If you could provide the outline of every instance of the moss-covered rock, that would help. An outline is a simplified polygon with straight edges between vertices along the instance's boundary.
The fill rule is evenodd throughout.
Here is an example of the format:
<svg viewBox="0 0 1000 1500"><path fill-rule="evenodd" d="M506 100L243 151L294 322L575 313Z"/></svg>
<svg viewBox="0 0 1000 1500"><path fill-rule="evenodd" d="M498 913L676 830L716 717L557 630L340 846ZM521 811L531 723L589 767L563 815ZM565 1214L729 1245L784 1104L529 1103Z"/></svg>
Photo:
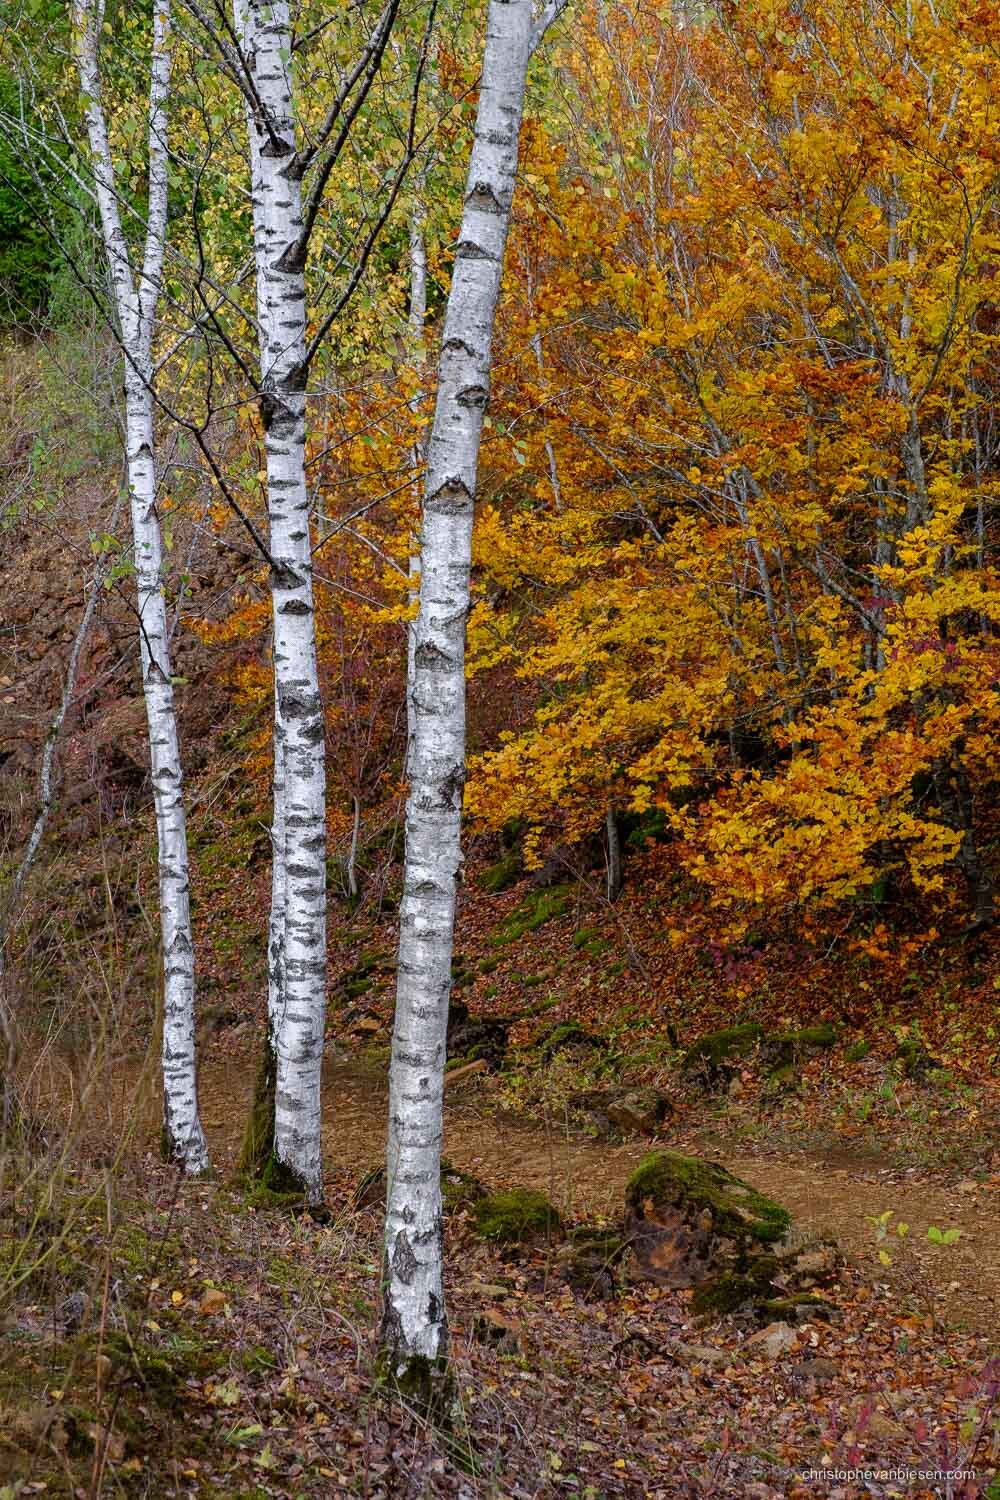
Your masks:
<svg viewBox="0 0 1000 1500"><path fill-rule="evenodd" d="M559 1213L543 1193L530 1189L513 1189L485 1197L474 1205L473 1212L477 1231L481 1237L499 1244L525 1243L541 1238L559 1237L562 1227Z"/></svg>
<svg viewBox="0 0 1000 1500"><path fill-rule="evenodd" d="M626 1188L626 1231L632 1238L638 1275L673 1287L692 1287L729 1269L744 1273L753 1256L786 1236L791 1218L783 1207L719 1165L700 1158L664 1151L648 1155L633 1175Z"/></svg>
<svg viewBox="0 0 1000 1500"><path fill-rule="evenodd" d="M748 1056L764 1037L764 1028L754 1021L709 1033L697 1040L687 1051L682 1059L681 1068L685 1075L714 1084L726 1078L731 1071L727 1064Z"/></svg>
<svg viewBox="0 0 1000 1500"><path fill-rule="evenodd" d="M607 1040L589 1032L576 1021L566 1021L558 1023L537 1037L533 1045L541 1061L548 1061L557 1053L568 1049L583 1050L604 1050L607 1046Z"/></svg>

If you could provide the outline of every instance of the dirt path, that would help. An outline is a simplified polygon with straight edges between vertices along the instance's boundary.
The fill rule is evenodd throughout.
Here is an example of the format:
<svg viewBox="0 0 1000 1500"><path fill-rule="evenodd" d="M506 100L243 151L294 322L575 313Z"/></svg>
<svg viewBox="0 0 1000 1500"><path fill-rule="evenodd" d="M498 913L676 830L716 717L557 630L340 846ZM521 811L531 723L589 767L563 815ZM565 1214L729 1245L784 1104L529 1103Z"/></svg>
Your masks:
<svg viewBox="0 0 1000 1500"><path fill-rule="evenodd" d="M876 1170L869 1164L836 1166L802 1157L747 1155L745 1141L729 1143L716 1137L709 1149L694 1136L667 1137L662 1144L707 1153L788 1207L801 1227L834 1237L845 1251L869 1264L873 1277L893 1283L902 1295L915 1297L924 1311L989 1332L1000 1326L1000 1184L957 1179L953 1184L922 1180L909 1173ZM648 1140L609 1145L577 1134L554 1122L530 1122L495 1109L477 1081L457 1086L446 1102L446 1153L456 1165L475 1173L491 1186L520 1185L542 1188L568 1215L595 1216L620 1214L624 1187L632 1170L650 1148ZM342 1061L327 1069L324 1110L331 1176L357 1177L380 1159L386 1130L386 1085L382 1071ZM254 1064L249 1060L207 1064L202 1073L202 1113L214 1158L223 1171L234 1164L249 1100ZM887 1271L877 1260L872 1219L889 1209L911 1227L906 1240L892 1243L893 1266ZM925 1238L929 1225L962 1231L956 1245L937 1247Z"/></svg>

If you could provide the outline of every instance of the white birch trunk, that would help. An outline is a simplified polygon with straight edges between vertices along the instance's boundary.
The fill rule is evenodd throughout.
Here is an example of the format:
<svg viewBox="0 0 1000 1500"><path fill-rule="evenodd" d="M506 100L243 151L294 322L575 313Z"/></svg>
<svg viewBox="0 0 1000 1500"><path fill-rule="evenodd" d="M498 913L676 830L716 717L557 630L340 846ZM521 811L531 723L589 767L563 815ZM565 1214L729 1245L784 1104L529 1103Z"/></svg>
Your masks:
<svg viewBox="0 0 1000 1500"><path fill-rule="evenodd" d="M102 99L98 51L104 4L78 0L73 14L77 35L77 58L105 249L114 291L125 363L126 451L137 591L142 679L149 734L152 784L157 825L163 973L163 1025L164 1151L191 1173L201 1173L210 1165L197 1103L194 1013L194 954L190 922L188 857L182 774L169 649L169 635L163 577L162 535L156 508L157 486L154 439L152 336L164 256L167 213L167 108L171 66L169 5L163 0L154 9L148 131L149 186L146 241L142 269L134 276L120 216L113 162Z"/></svg>
<svg viewBox="0 0 1000 1500"><path fill-rule="evenodd" d="M283 738L279 730L277 678L272 636L272 663L274 703L272 741L273 754L271 848L272 871L267 953L267 1018L263 1054L241 1160L241 1169L255 1176L262 1175L274 1153L277 1031L280 1017L284 1011L284 953L286 885L285 872L285 794ZM268 305L264 270L266 262L261 190L260 140L252 109L244 99L250 175L259 350L262 368L267 353L262 321ZM250 63L253 52L253 34L246 0L233 0L234 32L244 56Z"/></svg>
<svg viewBox="0 0 1000 1500"><path fill-rule="evenodd" d="M285 915L285 867L284 758L275 712L273 740L273 773L272 786L273 806L271 834L272 856L272 894L268 933L268 1048L273 1051L278 1017L282 1013L284 989L283 966ZM264 270L266 258L262 210L260 142L252 111L245 107L247 125L258 320L263 318L268 305ZM246 0L234 0L233 11L235 32L245 55L249 58L253 50ZM265 339L261 333L261 360L265 357ZM275 678L274 702L277 706L277 682Z"/></svg>
<svg viewBox="0 0 1000 1500"><path fill-rule="evenodd" d="M413 723L396 1009L391 1066L387 1204L384 1245L382 1346L385 1373L400 1388L424 1402L432 1400L447 1358L447 1327L443 1288L440 1170L443 1083L456 897L461 866L460 825L465 766L465 640L469 601L473 508L482 422L489 392L492 336L516 172L520 128L533 25L531 0L491 0L475 135L441 349L437 401L428 448L422 532L420 598L413 657Z"/></svg>
<svg viewBox="0 0 1000 1500"><path fill-rule="evenodd" d="M316 654L310 531L310 504L305 471L305 393L306 315L304 267L290 252L303 228L301 185L295 164L296 146L291 74L292 38L288 3L247 0L246 49L260 110L250 123L261 358L261 403L265 435L270 550L274 564L271 578L275 688L274 860L269 948L269 999L276 1063L274 1138L275 1176L303 1189L313 1204L322 1200L320 1085L325 1017L326 963L326 887L325 728Z"/></svg>
<svg viewBox="0 0 1000 1500"><path fill-rule="evenodd" d="M426 168L417 176L415 197L411 210L409 227L410 281L409 321L409 354L415 365L422 367L426 358L427 262L425 231L426 209L423 196L426 184ZM407 632L407 673L406 680L407 740L406 765L408 766L414 731L415 717L413 694L415 676L416 620L409 621ZM413 534L410 541L408 602L412 608L419 601L419 557L417 553L417 536ZM420 471L423 461L423 446L419 439L414 442L411 452L414 474L415 508L420 515ZM412 411L417 412L420 399L418 392L410 403Z"/></svg>

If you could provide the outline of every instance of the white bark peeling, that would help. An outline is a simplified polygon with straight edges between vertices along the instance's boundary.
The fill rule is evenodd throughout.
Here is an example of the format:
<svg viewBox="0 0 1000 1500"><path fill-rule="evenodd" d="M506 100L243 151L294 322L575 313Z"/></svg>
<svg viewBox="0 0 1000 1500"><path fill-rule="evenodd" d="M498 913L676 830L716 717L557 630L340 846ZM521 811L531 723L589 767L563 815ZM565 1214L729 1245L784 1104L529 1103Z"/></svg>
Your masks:
<svg viewBox="0 0 1000 1500"><path fill-rule="evenodd" d="M465 766L465 644L469 597L474 496L482 423L489 392L493 329L514 187L527 67L532 46L532 0L491 0L475 134L441 349L436 409L428 446L421 551L420 605L413 658L413 735L410 750L404 890L401 908L396 1011L391 1068L387 1206L385 1230L383 1345L397 1380L422 1360L441 1362L448 1349L442 1274L442 1208L440 1182L443 1077L457 887L461 868L460 825Z"/></svg>
<svg viewBox="0 0 1000 1500"><path fill-rule="evenodd" d="M285 1L247 0L246 50L259 106L250 122L261 355L261 402L265 431L270 549L274 564L271 578L275 683L275 799L269 1001L273 1008L276 1060L275 1155L303 1185L313 1203L322 1199L320 1084L325 1017L326 961L326 898L325 727L317 664L311 563L310 504L305 472L305 394L306 314L304 265L292 252L303 228L301 185L297 168L291 67L292 41L289 8Z"/></svg>
<svg viewBox="0 0 1000 1500"><path fill-rule="evenodd" d="M167 214L167 109L171 67L169 0L160 0L154 8L148 120L149 187L146 242L141 270L134 274L121 221L113 161L103 105L98 50L104 8L100 0L77 0L74 9L78 66L104 243L115 299L125 363L126 451L137 591L142 677L149 734L152 782L158 837L160 909L164 975L162 1056L165 1146L169 1154L193 1174L206 1170L210 1162L198 1112L194 1020L194 953L190 921L188 856L179 740L173 694L163 570L163 545L158 514L154 437L152 338L164 257Z"/></svg>

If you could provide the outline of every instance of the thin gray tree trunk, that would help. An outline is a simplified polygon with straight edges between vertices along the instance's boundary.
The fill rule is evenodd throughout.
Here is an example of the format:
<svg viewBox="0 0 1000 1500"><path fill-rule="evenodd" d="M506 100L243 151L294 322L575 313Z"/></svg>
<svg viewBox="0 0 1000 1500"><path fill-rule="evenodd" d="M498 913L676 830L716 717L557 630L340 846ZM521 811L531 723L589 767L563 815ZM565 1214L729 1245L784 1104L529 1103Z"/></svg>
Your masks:
<svg viewBox="0 0 1000 1500"><path fill-rule="evenodd" d="M607 865L606 891L609 902L615 902L621 893L623 880L621 845L617 814L613 804L609 801L606 813Z"/></svg>
<svg viewBox="0 0 1000 1500"><path fill-rule="evenodd" d="M78 67L93 168L95 189L125 359L126 451L137 592L142 679L148 726L158 843L160 908L164 982L162 1042L165 1154L193 1174L205 1171L210 1163L198 1112L194 1020L194 953L190 921L188 855L179 740L174 701L163 571L163 546L158 514L155 456L152 340L164 258L168 202L167 106L171 74L170 9L166 0L154 7L148 119L148 183L147 232L141 269L134 272L121 220L113 160L102 95L98 50L104 14L102 0L77 0L74 9Z"/></svg>
<svg viewBox="0 0 1000 1500"><path fill-rule="evenodd" d="M461 871L460 825L465 768L465 639L469 606L473 511L482 422L489 395L493 330L514 188L527 68L536 29L530 0L491 0L475 133L440 354L436 408L428 446L421 542L420 601L412 663L413 734L410 749L403 900L401 904L397 993L390 1079L387 1204L384 1240L382 1370L391 1383L424 1406L434 1406L447 1390L447 1325L443 1286L440 1172L444 1063L457 888Z"/></svg>

